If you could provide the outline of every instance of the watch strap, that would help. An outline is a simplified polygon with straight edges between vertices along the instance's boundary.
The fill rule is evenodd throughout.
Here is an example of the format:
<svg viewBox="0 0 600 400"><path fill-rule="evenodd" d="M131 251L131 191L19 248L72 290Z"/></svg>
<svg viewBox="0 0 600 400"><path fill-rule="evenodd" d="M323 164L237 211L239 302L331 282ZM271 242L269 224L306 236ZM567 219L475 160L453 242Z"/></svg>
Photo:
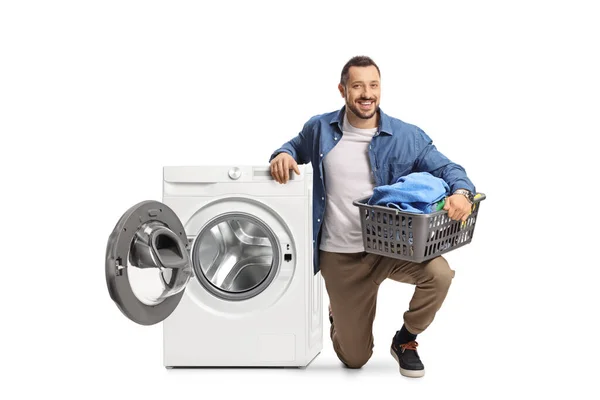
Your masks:
<svg viewBox="0 0 600 400"><path fill-rule="evenodd" d="M457 194L465 196L472 205L474 201L474 196L469 190L463 189L456 189L453 194Z"/></svg>

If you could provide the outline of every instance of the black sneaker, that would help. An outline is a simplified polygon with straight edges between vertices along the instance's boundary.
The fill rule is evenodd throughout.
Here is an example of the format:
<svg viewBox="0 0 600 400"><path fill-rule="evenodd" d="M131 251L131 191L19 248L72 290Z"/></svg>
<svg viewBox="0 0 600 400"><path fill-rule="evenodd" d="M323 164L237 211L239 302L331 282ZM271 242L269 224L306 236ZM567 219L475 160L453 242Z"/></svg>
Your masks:
<svg viewBox="0 0 600 400"><path fill-rule="evenodd" d="M424 376L425 372L424 366L421 361L416 349L418 345L417 341L412 341L402 344L397 343L393 340L391 347L391 354L399 364L401 375L408 377L418 378Z"/></svg>

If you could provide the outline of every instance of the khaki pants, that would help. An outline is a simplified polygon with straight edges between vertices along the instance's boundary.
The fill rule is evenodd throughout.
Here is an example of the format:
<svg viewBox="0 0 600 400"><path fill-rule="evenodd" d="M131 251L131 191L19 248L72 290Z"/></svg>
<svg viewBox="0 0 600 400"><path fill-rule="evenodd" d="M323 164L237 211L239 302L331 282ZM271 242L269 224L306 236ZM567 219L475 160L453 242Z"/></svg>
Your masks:
<svg viewBox="0 0 600 400"><path fill-rule="evenodd" d="M374 343L372 328L375 315L377 295L380 284L387 278L400 282L416 285L414 294L404 315L404 323L409 332L416 334L423 332L432 322L446 296L454 276L454 272L443 257L438 257L423 263L416 263L399 260L364 252L356 253L333 253L320 250L320 267L329 297L334 321L330 331L334 349L341 361L351 368L359 368L366 363L371 356ZM399 320L398 330L402 327Z"/></svg>

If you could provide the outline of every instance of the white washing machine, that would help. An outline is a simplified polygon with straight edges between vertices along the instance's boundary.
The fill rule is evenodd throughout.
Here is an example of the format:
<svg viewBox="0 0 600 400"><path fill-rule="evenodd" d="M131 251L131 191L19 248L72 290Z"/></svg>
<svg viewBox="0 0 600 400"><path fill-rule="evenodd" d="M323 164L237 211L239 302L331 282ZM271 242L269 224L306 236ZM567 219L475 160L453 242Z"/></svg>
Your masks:
<svg viewBox="0 0 600 400"><path fill-rule="evenodd" d="M163 202L146 201L133 206L121 217L108 241L106 261L106 277L110 295L124 315L139 324L150 325L163 322L164 365L168 367L217 366L307 366L322 350L323 325L321 275L313 273L312 236L312 168L300 165L301 175L293 174L289 182L283 186L274 181L267 166L191 166L187 167L165 167L163 171Z"/></svg>

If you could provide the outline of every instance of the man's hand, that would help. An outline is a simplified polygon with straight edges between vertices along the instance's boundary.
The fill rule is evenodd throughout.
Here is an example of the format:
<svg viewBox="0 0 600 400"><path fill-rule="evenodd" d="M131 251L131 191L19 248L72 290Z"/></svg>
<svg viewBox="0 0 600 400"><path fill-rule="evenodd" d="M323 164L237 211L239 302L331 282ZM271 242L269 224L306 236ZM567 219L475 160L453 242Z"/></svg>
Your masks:
<svg viewBox="0 0 600 400"><path fill-rule="evenodd" d="M459 194L455 194L448 197L443 208L444 210L448 211L448 216L453 220L460 220L465 221L471 213L472 209L472 205L464 195Z"/></svg>
<svg viewBox="0 0 600 400"><path fill-rule="evenodd" d="M297 175L301 175L297 164L293 157L289 153L282 152L273 159L270 164L270 171L273 178L279 183L283 184L287 183L290 177L290 170L293 169Z"/></svg>

